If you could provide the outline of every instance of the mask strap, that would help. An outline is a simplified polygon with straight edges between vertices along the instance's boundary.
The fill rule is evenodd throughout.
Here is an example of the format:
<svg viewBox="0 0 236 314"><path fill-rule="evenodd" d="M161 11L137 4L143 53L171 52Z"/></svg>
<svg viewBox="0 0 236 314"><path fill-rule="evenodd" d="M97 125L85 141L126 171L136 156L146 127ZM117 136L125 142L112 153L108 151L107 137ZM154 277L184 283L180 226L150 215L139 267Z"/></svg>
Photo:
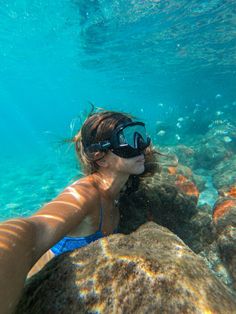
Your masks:
<svg viewBox="0 0 236 314"><path fill-rule="evenodd" d="M104 151L108 150L111 146L111 145L110 141L106 140L108 141L103 141L93 144L92 144L85 148L85 151L89 151L90 153L100 151Z"/></svg>

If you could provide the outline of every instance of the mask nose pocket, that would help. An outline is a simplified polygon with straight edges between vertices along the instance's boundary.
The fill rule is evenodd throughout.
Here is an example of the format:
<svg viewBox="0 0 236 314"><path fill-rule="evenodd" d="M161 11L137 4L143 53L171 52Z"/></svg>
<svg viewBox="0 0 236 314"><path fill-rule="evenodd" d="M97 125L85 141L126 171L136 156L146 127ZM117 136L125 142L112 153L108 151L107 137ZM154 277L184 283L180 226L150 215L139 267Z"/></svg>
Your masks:
<svg viewBox="0 0 236 314"><path fill-rule="evenodd" d="M146 141L145 141L140 133L136 133L135 136L135 142L134 140L135 147L136 149L143 150L147 147L147 145Z"/></svg>
<svg viewBox="0 0 236 314"><path fill-rule="evenodd" d="M141 135L137 132L135 132L134 137L134 144L133 148L137 148L136 149L140 147L140 145L142 145L143 140Z"/></svg>
<svg viewBox="0 0 236 314"><path fill-rule="evenodd" d="M146 144L141 136L139 136L138 141L138 147L137 145L138 149L143 150L145 148L146 148L147 145Z"/></svg>

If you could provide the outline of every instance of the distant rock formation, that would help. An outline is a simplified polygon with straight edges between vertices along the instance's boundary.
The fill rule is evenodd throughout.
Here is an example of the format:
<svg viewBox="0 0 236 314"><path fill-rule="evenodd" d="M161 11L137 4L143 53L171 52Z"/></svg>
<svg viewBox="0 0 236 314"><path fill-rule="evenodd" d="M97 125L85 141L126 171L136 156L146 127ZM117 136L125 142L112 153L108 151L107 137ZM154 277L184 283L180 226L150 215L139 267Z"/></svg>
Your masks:
<svg viewBox="0 0 236 314"><path fill-rule="evenodd" d="M221 194L221 190L223 190L227 189L235 184L236 184L236 157L234 153L234 156L232 156L219 163L215 168L213 172L213 181L214 185Z"/></svg>

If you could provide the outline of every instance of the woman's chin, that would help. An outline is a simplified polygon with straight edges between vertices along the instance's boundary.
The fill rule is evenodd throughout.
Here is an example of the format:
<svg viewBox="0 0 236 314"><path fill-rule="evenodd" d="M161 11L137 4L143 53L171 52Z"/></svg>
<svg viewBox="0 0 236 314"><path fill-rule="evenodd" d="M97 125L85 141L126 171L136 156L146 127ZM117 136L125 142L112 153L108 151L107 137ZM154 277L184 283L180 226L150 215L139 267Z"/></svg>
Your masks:
<svg viewBox="0 0 236 314"><path fill-rule="evenodd" d="M133 174L135 175L139 175L143 173L145 169L144 165L142 166L140 166L137 170L136 168Z"/></svg>

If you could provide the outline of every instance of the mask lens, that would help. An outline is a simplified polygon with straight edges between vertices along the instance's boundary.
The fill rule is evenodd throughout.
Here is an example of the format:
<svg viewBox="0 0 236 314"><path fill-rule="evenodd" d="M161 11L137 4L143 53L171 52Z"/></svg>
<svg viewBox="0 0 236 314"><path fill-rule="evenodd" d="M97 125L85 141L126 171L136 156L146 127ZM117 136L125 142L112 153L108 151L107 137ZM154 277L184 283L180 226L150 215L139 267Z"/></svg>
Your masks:
<svg viewBox="0 0 236 314"><path fill-rule="evenodd" d="M146 131L145 127L142 125L135 125L131 126L128 126L121 131L119 132L118 136L119 140L119 144L125 144L135 149L139 148L139 144L143 143L142 144L141 146L143 146L143 144L147 144L148 142Z"/></svg>
<svg viewBox="0 0 236 314"><path fill-rule="evenodd" d="M112 140L111 138L112 152L121 157L126 158L130 158L138 156L143 153L146 148L150 145L150 139L147 135L144 123L138 122L134 123L130 123L125 126L120 125L122 126L116 131L115 129L114 134Z"/></svg>

